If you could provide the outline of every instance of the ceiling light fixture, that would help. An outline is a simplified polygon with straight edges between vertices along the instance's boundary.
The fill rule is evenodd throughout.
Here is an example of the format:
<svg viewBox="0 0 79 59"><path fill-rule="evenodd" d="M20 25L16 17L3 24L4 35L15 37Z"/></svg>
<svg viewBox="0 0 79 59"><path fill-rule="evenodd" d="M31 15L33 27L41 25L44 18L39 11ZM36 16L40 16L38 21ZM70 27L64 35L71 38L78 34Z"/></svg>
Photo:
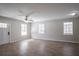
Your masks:
<svg viewBox="0 0 79 59"><path fill-rule="evenodd" d="M72 16L79 15L79 11L75 10L74 11L70 11L72 12L68 15Z"/></svg>
<svg viewBox="0 0 79 59"><path fill-rule="evenodd" d="M74 12L70 14L69 15L73 16L77 14Z"/></svg>

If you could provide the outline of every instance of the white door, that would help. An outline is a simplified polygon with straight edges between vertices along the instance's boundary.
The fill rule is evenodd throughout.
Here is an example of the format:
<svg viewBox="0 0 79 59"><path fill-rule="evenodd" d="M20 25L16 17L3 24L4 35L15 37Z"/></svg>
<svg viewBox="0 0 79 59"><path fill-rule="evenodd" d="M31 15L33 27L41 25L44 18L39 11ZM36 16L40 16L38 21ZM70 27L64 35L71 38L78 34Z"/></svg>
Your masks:
<svg viewBox="0 0 79 59"><path fill-rule="evenodd" d="M5 44L10 42L10 29L9 24L5 23L0 23L0 44Z"/></svg>

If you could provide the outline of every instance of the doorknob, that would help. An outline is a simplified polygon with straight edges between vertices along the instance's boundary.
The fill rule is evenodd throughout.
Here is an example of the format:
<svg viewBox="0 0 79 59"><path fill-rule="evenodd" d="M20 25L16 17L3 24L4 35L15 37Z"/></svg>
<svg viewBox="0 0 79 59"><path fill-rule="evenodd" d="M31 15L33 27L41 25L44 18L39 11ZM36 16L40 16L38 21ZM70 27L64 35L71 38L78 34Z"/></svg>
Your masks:
<svg viewBox="0 0 79 59"><path fill-rule="evenodd" d="M8 35L10 35L10 32L8 32Z"/></svg>

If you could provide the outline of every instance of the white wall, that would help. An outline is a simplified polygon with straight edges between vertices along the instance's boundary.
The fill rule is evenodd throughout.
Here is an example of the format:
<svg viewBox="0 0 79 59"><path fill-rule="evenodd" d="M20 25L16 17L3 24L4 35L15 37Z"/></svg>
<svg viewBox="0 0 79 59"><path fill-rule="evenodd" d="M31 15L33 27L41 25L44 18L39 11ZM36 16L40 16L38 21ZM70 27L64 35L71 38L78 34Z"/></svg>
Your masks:
<svg viewBox="0 0 79 59"><path fill-rule="evenodd" d="M20 26L22 23L26 23L18 20L17 20L5 17L1 17L0 15L0 22L4 23L8 23L11 24L11 42L20 41L18 40L27 39L33 38L36 39L41 39L48 40L59 41L72 42L79 42L79 17L73 18L64 19L56 20L46 21L34 23L30 24L31 23L27 23L27 34L28 32L27 36L23 36L22 38L21 33L21 26ZM68 22L71 21L73 22L74 29L73 27L74 31L73 37L72 35L63 35L63 22ZM45 24L45 34L39 34L38 31L38 24L42 24L41 23ZM32 28L31 26L32 24Z"/></svg>
<svg viewBox="0 0 79 59"><path fill-rule="evenodd" d="M55 41L59 41L72 42L79 42L79 18L77 17L73 17L75 18L62 19L56 20L46 21L34 23L32 25L32 38L37 39L51 40ZM64 35L63 30L63 22L73 22L73 28L74 26L73 30L74 34L72 35ZM45 34L39 34L38 31L38 26L39 28L38 24L42 24L40 23L45 24Z"/></svg>
<svg viewBox="0 0 79 59"><path fill-rule="evenodd" d="M0 16L0 23L6 23L11 24L11 40L9 41L13 42L18 41L24 39L30 39L31 37L31 24L29 23L27 23L27 36L21 36L21 24L26 23L18 20L17 20L5 17Z"/></svg>

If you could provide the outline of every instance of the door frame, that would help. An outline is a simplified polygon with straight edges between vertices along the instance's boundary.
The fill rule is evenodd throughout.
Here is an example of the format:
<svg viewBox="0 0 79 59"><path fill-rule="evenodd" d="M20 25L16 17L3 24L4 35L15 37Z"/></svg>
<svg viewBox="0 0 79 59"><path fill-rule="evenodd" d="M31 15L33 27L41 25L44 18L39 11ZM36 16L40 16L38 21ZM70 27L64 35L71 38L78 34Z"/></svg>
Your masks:
<svg viewBox="0 0 79 59"><path fill-rule="evenodd" d="M11 43L11 24L10 23L6 23L9 25L10 36L9 34L9 43Z"/></svg>
<svg viewBox="0 0 79 59"><path fill-rule="evenodd" d="M7 30L8 42L7 43L10 43L11 39L11 24L6 22L0 22L1 23L7 24L7 28L5 28L9 30ZM0 45L5 44L7 44L5 43L1 43ZM10 35L8 35L8 32L10 32ZM2 38L2 40L3 40L3 39Z"/></svg>

